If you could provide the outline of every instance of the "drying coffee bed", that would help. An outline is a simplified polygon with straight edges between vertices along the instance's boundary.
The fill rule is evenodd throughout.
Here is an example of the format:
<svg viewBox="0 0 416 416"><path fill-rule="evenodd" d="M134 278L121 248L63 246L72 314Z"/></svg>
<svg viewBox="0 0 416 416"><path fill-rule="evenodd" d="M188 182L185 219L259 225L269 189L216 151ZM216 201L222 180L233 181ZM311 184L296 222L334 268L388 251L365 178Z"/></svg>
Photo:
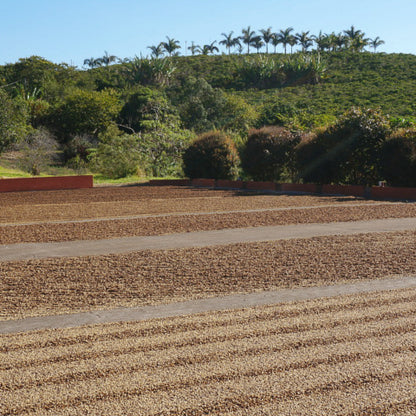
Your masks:
<svg viewBox="0 0 416 416"><path fill-rule="evenodd" d="M179 188L171 187L142 187L127 188L97 188L73 191L23 192L7 194L0 194L0 224L37 222L118 217L144 215L205 212L216 212L259 209L271 209L287 207L304 207L334 204L356 203L365 205L373 202L353 197L333 197L321 196L264 194L229 191Z"/></svg>
<svg viewBox="0 0 416 416"><path fill-rule="evenodd" d="M416 341L416 288L286 304L133 323L121 323L69 329L51 330L0 336L0 415L109 415L174 416L225 415L229 416L258 415L322 416L337 415L416 415L416 368L415 363Z"/></svg>
<svg viewBox="0 0 416 416"><path fill-rule="evenodd" d="M0 273L2 285L0 301L1 320L7 319L128 306L167 303L180 300L202 298L225 294L342 283L365 279L374 279L406 274L416 275L416 231L407 231L324 237L256 243L244 243L210 247L164 250L145 250L127 254L77 257L55 259L51 258L21 261L5 261L0 263Z"/></svg>
<svg viewBox="0 0 416 416"><path fill-rule="evenodd" d="M50 242L103 239L122 237L160 235L164 234L215 230L261 226L357 221L393 218L409 218L416 217L416 204L406 203L398 204L378 204L374 205L364 204L360 205L336 204L332 206L304 208L305 209L285 208L278 210L245 211L230 213L167 215L142 217L138 218L103 220L94 220L81 222L43 223L38 223L23 225L16 225L0 226L0 244L11 244L25 242Z"/></svg>

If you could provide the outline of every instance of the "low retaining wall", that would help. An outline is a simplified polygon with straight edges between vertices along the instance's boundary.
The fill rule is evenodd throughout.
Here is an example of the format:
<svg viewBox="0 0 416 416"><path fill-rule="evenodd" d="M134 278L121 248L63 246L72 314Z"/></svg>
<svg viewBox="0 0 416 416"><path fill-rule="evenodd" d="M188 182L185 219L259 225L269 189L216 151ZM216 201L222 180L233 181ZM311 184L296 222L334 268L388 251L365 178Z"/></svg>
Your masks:
<svg viewBox="0 0 416 416"><path fill-rule="evenodd" d="M277 190L276 185L276 183L272 182L251 181L250 181L246 182L245 183L245 189L252 190L266 190L275 191Z"/></svg>
<svg viewBox="0 0 416 416"><path fill-rule="evenodd" d="M149 185L154 186L190 186L191 184L191 180L189 179L154 179L156 180L151 180L149 181Z"/></svg>
<svg viewBox="0 0 416 416"><path fill-rule="evenodd" d="M412 200L416 200L416 188L394 187L380 187L376 186L371 188L371 197L375 199L399 199Z"/></svg>
<svg viewBox="0 0 416 416"><path fill-rule="evenodd" d="M336 194L352 196L362 197L366 196L366 187L364 186L352 185L322 185L321 193L325 194L329 194L336 195Z"/></svg>
<svg viewBox="0 0 416 416"><path fill-rule="evenodd" d="M318 188L320 188L315 184L308 184L288 183L283 183L281 184L280 185L280 191L285 192L292 192L313 193L318 193L320 192Z"/></svg>
<svg viewBox="0 0 416 416"><path fill-rule="evenodd" d="M79 176L70 176L48 177L13 178L0 179L0 192L26 191L43 190L77 189L82 188L93 188L93 175L81 175Z"/></svg>
<svg viewBox="0 0 416 416"><path fill-rule="evenodd" d="M181 186L193 186L215 188L244 189L251 190L264 190L286 192L294 192L315 194L344 195L387 200L389 199L396 200L416 200L416 188L394 187L382 187L376 186L372 187L368 187L356 185L322 185L314 184L280 183L255 181L200 179L182 179L162 180L151 180L148 184L156 186L160 185Z"/></svg>

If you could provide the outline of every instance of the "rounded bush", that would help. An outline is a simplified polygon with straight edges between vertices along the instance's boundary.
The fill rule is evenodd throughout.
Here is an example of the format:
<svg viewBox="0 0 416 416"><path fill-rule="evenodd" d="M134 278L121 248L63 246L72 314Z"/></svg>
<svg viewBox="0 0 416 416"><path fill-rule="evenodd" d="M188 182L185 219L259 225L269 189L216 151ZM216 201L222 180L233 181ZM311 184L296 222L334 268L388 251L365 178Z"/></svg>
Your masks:
<svg viewBox="0 0 416 416"><path fill-rule="evenodd" d="M258 129L254 129L249 132L248 140L242 152L242 167L245 173L254 180L265 181L278 181L284 171L292 171L294 149L300 140L299 136L282 127L274 126L269 126Z"/></svg>
<svg viewBox="0 0 416 416"><path fill-rule="evenodd" d="M297 158L299 175L306 182L347 183L361 185L371 185L377 183L380 179L380 156L382 146L389 134L389 126L387 121L380 112L370 109L365 110L353 108L338 119L336 123L318 133L312 141L301 144L297 150Z"/></svg>
<svg viewBox="0 0 416 416"><path fill-rule="evenodd" d="M387 181L389 185L395 186L414 187L416 186L416 130L400 130L392 135L383 145L381 153L381 174L383 179Z"/></svg>
<svg viewBox="0 0 416 416"><path fill-rule="evenodd" d="M327 157L327 149L319 135L308 135L310 136L305 136L295 149L295 164L297 172L297 181L301 181L304 183L318 183L322 184L327 183L331 183L336 175L336 171L337 167L336 163L332 163L331 159Z"/></svg>
<svg viewBox="0 0 416 416"><path fill-rule="evenodd" d="M224 133L217 131L213 131L201 135L187 148L183 156L184 170L185 175L190 178L232 179L237 178L239 160L236 148L231 139Z"/></svg>

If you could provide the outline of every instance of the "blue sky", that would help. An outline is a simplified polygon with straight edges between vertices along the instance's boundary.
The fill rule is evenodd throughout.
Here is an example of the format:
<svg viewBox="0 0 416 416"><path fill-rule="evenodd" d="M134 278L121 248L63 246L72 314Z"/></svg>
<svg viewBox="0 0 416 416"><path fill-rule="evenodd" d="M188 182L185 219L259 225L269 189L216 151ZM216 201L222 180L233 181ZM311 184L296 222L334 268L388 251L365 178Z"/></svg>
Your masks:
<svg viewBox="0 0 416 416"><path fill-rule="evenodd" d="M249 26L256 31L271 26L274 31L293 26L295 32L308 31L315 35L321 30L326 33L343 31L353 25L371 38L378 36L387 42L378 50L389 53L398 52L416 54L416 23L416 0L351 0L347 1L325 0L213 0L206 1L188 0L154 0L150 1L136 0L0 0L0 12L2 23L0 27L0 65L16 61L22 57L38 55L57 63L64 62L81 67L85 58L102 56L104 51L122 58L149 54L147 46L155 45L169 37L179 40L182 46L181 54L185 54L185 42L188 47L192 41L201 45L221 40L221 33L233 31L238 36L243 28Z"/></svg>

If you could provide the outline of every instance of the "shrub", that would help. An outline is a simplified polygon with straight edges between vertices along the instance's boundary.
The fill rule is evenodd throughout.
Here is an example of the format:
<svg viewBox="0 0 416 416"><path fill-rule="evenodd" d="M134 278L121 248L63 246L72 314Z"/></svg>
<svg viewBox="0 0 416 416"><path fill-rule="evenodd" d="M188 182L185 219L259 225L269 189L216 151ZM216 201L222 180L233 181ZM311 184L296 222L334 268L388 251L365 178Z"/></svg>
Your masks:
<svg viewBox="0 0 416 416"><path fill-rule="evenodd" d="M41 129L35 130L24 139L19 142L16 147L20 154L19 161L19 165L21 169L33 175L40 175L41 171L48 166L57 161L57 156L58 144L50 132L43 128L39 128Z"/></svg>
<svg viewBox="0 0 416 416"><path fill-rule="evenodd" d="M389 126L387 120L377 111L371 109L363 110L353 108L338 119L336 123L317 134L314 139L301 145L297 150L297 162L301 177L305 181L323 182L348 183L362 185L368 185L375 184L380 178L380 156L381 148L389 132Z"/></svg>
<svg viewBox="0 0 416 416"><path fill-rule="evenodd" d="M293 163L294 148L299 142L299 136L282 127L270 126L251 130L246 144L242 152L242 167L245 173L254 180L269 181L278 181L284 171L292 171Z"/></svg>
<svg viewBox="0 0 416 416"><path fill-rule="evenodd" d="M100 173L108 178L116 179L136 174L141 160L141 156L138 150L137 139L137 135L132 135L122 134L117 128L112 126L104 133L99 135L100 143L96 149L92 149L89 157L92 169Z"/></svg>
<svg viewBox="0 0 416 416"><path fill-rule="evenodd" d="M191 178L235 179L238 172L238 155L234 143L225 133L217 131L213 131L201 135L187 148L183 156L184 170L185 175Z"/></svg>
<svg viewBox="0 0 416 416"><path fill-rule="evenodd" d="M400 130L393 134L383 145L381 152L381 172L382 178L386 180L390 185L397 186L407 186L412 187L416 186L416 130Z"/></svg>

